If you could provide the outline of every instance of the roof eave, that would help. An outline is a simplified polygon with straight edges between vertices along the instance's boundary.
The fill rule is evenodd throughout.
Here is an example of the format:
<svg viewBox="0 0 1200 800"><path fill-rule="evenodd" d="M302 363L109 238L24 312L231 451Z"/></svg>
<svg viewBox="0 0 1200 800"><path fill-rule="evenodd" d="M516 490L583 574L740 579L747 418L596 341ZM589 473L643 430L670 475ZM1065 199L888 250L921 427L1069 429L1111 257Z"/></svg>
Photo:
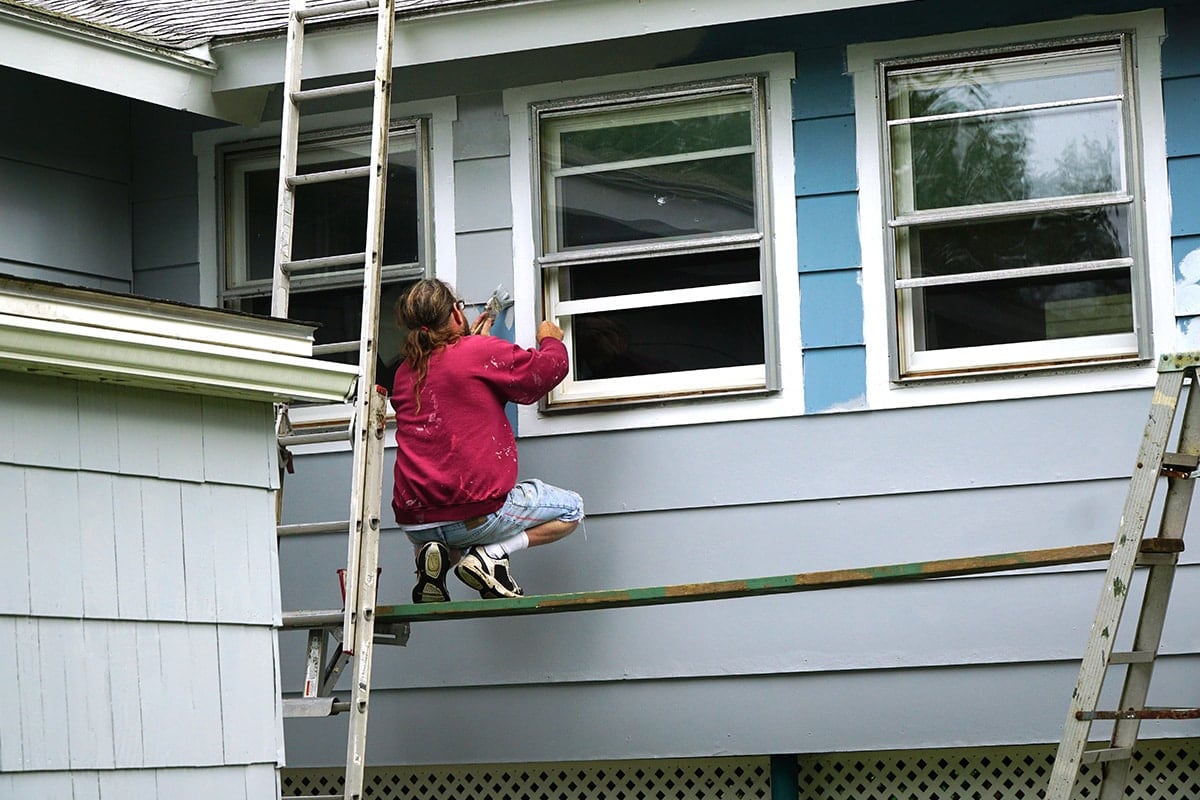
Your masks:
<svg viewBox="0 0 1200 800"><path fill-rule="evenodd" d="M235 122L252 123L259 119L266 94L265 90L220 94L214 94L214 79L218 71L206 45L184 50L174 50L130 35L83 23L73 19L32 9L0 3L0 64L17 69L171 108Z"/></svg>
<svg viewBox="0 0 1200 800"><path fill-rule="evenodd" d="M0 278L0 369L137 387L270 402L280 400L342 402L353 388L357 367L311 359L311 326L202 309L132 297L122 297L53 285Z"/></svg>
<svg viewBox="0 0 1200 800"><path fill-rule="evenodd" d="M740 0L736 2L697 3L693 0L656 0L652 3L630 3L626 0L588 0L584 2L521 0L499 4L482 0L469 6L435 11L400 14L393 45L393 66L399 68L549 48L617 40L669 32L705 29L720 25L906 2L913 0ZM216 90L235 90L279 82L285 41L282 34L246 40L223 38L210 43L221 70L213 81ZM313 30L306 35L305 79L373 71L374 26L364 23Z"/></svg>

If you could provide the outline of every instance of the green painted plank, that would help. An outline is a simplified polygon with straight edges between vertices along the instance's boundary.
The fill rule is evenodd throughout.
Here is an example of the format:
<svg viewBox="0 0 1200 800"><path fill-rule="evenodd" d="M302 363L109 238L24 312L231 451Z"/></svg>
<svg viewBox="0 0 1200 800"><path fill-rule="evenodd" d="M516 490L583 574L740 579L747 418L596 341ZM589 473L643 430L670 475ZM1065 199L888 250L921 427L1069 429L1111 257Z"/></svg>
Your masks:
<svg viewBox="0 0 1200 800"><path fill-rule="evenodd" d="M606 590L509 598L382 606L376 608L376 623L512 616L670 604L811 591L867 585L950 577L1108 560L1114 544L1106 543L842 570L824 571L781 576L617 590ZM321 622L315 613L309 618L291 614L284 627L304 627Z"/></svg>

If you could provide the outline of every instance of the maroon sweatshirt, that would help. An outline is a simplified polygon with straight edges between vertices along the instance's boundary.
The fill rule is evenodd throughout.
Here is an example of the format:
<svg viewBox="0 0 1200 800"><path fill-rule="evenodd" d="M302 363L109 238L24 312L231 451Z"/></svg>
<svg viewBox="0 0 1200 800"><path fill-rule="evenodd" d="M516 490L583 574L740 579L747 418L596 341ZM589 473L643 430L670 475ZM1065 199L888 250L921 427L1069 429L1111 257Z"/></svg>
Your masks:
<svg viewBox="0 0 1200 800"><path fill-rule="evenodd" d="M515 438L504 409L507 401L534 404L562 381L568 370L567 348L555 338L544 338L537 349L525 349L491 335L469 335L431 354L427 377L421 387L419 412L414 393L414 373L406 361L397 371L390 401L396 413L397 439L393 508L397 522L402 525L460 521L499 510L517 480L518 462Z"/></svg>

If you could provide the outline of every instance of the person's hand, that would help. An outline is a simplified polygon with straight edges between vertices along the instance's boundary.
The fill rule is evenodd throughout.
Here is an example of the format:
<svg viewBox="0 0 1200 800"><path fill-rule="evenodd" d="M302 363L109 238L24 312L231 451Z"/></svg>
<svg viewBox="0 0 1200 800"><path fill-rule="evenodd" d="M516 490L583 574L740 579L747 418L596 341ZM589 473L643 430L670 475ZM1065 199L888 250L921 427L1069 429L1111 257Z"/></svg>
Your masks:
<svg viewBox="0 0 1200 800"><path fill-rule="evenodd" d="M562 329L554 323L548 320L543 320L540 324L535 335L536 341L540 343L545 338L553 338L562 341L564 336Z"/></svg>
<svg viewBox="0 0 1200 800"><path fill-rule="evenodd" d="M485 311L478 317L472 325L470 330L472 335L488 335L494 322L494 318L490 314Z"/></svg>

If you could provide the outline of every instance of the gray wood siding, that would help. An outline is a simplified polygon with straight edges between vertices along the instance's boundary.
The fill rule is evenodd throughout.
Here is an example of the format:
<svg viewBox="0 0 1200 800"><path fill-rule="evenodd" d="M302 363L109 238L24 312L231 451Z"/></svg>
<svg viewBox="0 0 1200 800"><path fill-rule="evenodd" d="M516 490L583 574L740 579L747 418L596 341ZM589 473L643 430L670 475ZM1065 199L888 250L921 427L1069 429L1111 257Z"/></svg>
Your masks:
<svg viewBox="0 0 1200 800"><path fill-rule="evenodd" d="M4 96L6 120L20 120L20 125L0 124L0 257L0 271L27 277L185 302L199 302L197 171L190 138L195 131L216 124L195 116L0 67L0 88Z"/></svg>
<svg viewBox="0 0 1200 800"><path fill-rule="evenodd" d="M132 289L135 294L190 303L201 303L199 256L199 216L196 160L193 154L192 137L196 131L217 124L192 115L135 102L131 108L132 120L131 226L132 230Z"/></svg>
<svg viewBox="0 0 1200 800"><path fill-rule="evenodd" d="M271 404L208 398L6 373L0 381L0 503L6 510L0 542L0 647L10 654L17 673L0 683L0 796L68 797L191 796L201 790L239 798L277 797L275 767L282 754L278 731L275 623L279 614L273 487L276 481Z"/></svg>
<svg viewBox="0 0 1200 800"><path fill-rule="evenodd" d="M791 596L529 618L415 624L407 649L376 649L372 746L381 764L621 758L1054 741L1058 733L1101 584L1101 566L1080 567ZM741 578L1107 541L1115 530L1149 400L1146 390L1098 395L522 440L522 472L581 490L588 509L587 527L561 543L514 556L514 570L528 592L555 592ZM345 553L339 537L303 537L282 543L285 608L336 607L336 570ZM287 513L297 519L328 519L344 506L344 455L305 457L287 483ZM1169 615L1155 692L1166 705L1189 697L1187 670L1197 668L1200 632L1185 614ZM290 765L333 764L338 758L317 742L336 741L343 722L306 721L288 725ZM405 602L412 582L411 548L393 530L384 536L380 602ZM302 683L303 636L280 637L284 688L294 692ZM520 744L477 735L470 721L480 708L521 728ZM1198 558L1186 553L1172 606L1184 610L1200 599ZM1200 728L1190 724L1162 728L1162 735L1196 735ZM880 720L869 736L846 720ZM451 578L453 597L474 596ZM956 710L929 718L928 707Z"/></svg>
<svg viewBox="0 0 1200 800"><path fill-rule="evenodd" d="M20 125L0 125L0 201L6 212L0 216L0 270L32 278L82 284L125 292L131 287L130 163L130 100L9 69L1 69L0 84L5 100L5 119L20 120Z"/></svg>

